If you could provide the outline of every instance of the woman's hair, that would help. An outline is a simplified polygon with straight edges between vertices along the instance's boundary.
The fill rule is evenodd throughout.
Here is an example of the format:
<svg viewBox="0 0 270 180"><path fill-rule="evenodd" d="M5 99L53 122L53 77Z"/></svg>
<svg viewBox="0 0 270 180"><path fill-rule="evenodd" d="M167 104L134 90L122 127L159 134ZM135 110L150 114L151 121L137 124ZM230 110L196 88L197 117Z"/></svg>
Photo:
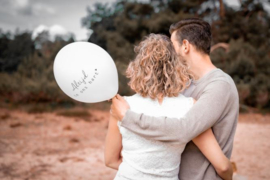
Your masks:
<svg viewBox="0 0 270 180"><path fill-rule="evenodd" d="M137 54L135 59L130 62L126 71L126 77L131 79L128 83L132 90L144 97L148 96L152 99L155 99L159 97L176 97L189 85L190 79L190 75L185 61L179 58L175 51L171 41L167 36L158 34L150 34L134 48L135 53Z"/></svg>

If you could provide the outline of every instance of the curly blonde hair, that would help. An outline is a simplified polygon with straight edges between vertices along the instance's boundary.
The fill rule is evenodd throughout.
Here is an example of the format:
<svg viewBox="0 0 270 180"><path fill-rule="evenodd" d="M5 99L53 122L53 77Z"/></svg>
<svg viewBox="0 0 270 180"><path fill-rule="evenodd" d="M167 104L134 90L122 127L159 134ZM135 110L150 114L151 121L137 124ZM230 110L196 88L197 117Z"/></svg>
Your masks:
<svg viewBox="0 0 270 180"><path fill-rule="evenodd" d="M180 60L175 51L171 41L167 36L159 34L150 34L134 48L135 53L137 54L134 60L130 62L126 71L126 77L131 79L128 83L132 90L144 97L148 96L152 99L167 97L177 97L183 90L189 86L190 82L190 74L188 71L187 65L184 60Z"/></svg>

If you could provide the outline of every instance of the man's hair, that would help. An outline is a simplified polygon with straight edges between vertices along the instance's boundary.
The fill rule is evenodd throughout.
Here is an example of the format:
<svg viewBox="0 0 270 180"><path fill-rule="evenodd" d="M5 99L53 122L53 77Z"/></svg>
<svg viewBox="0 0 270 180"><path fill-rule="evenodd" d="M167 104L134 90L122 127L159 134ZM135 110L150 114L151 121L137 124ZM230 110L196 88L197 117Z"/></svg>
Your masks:
<svg viewBox="0 0 270 180"><path fill-rule="evenodd" d="M188 40L191 44L195 46L197 50L207 54L209 55L210 54L211 42L211 28L210 24L198 18L189 18L180 21L171 25L169 30L171 35L175 30L176 32L176 37L180 44L181 46L184 39Z"/></svg>

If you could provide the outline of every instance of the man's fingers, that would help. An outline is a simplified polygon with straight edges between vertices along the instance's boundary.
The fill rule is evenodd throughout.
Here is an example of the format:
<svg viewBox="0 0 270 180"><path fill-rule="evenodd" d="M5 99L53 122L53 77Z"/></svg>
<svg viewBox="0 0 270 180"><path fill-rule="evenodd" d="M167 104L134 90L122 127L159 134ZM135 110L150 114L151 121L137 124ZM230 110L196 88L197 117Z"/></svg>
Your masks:
<svg viewBox="0 0 270 180"><path fill-rule="evenodd" d="M112 102L114 102L120 99L117 99L115 96L112 100Z"/></svg>
<svg viewBox="0 0 270 180"><path fill-rule="evenodd" d="M116 97L120 100L124 100L125 102L125 100L121 95L117 94Z"/></svg>
<svg viewBox="0 0 270 180"><path fill-rule="evenodd" d="M116 95L112 98L107 100L108 102L111 101L116 98L117 95Z"/></svg>

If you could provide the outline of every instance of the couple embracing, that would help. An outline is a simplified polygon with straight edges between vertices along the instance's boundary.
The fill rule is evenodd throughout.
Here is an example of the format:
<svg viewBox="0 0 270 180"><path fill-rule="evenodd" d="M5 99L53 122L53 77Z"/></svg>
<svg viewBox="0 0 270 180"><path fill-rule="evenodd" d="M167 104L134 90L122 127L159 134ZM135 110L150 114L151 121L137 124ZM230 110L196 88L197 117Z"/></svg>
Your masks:
<svg viewBox="0 0 270 180"><path fill-rule="evenodd" d="M135 47L136 58L127 66L126 75L130 80L128 84L136 93L131 96L124 96L116 95L112 101L108 131L106 136L104 157L106 166L118 170L114 180L218 180L223 179L228 180L232 179L232 167L229 159L231 155L239 111L239 101L237 89L231 77L213 65L210 58L211 36L211 27L207 22L196 18L188 18L171 25L170 30L171 38L158 34L150 34Z"/></svg>

